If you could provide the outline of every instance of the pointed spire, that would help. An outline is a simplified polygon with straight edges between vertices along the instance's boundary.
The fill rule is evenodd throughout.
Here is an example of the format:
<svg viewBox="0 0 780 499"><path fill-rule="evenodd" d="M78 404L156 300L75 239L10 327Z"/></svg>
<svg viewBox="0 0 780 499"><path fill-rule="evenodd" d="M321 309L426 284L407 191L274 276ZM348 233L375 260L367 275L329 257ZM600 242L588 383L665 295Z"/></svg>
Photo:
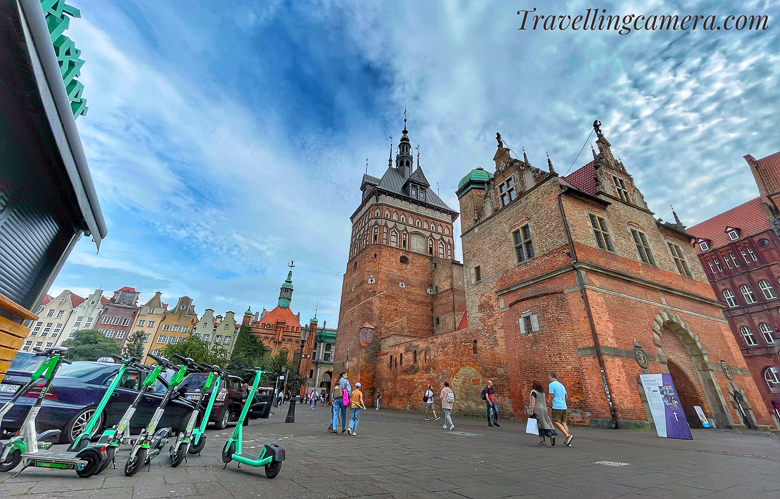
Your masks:
<svg viewBox="0 0 780 499"><path fill-rule="evenodd" d="M547 160L550 174L551 173L555 173L555 171L553 165L553 164L549 155L549 152L547 152Z"/></svg>
<svg viewBox="0 0 780 499"><path fill-rule="evenodd" d="M674 209L672 205L670 205L677 227L681 230L685 230L685 227L680 220Z"/></svg>
<svg viewBox="0 0 780 499"><path fill-rule="evenodd" d="M367 158L366 161L366 168L365 172L367 176L367 174L369 161L369 158Z"/></svg>
<svg viewBox="0 0 780 499"><path fill-rule="evenodd" d="M404 115L404 127L403 132L405 135L408 131L407 130L407 111L406 106L405 104Z"/></svg>
<svg viewBox="0 0 780 499"><path fill-rule="evenodd" d="M523 159L524 163L526 166L530 166L526 152L524 148L524 147L522 148L523 152Z"/></svg>
<svg viewBox="0 0 780 499"><path fill-rule="evenodd" d="M421 167L420 166L420 160L419 143L416 147L417 153L417 168Z"/></svg>
<svg viewBox="0 0 780 499"><path fill-rule="evenodd" d="M390 140L390 151L388 163L388 167L392 167L392 153L393 147L392 136L389 136Z"/></svg>

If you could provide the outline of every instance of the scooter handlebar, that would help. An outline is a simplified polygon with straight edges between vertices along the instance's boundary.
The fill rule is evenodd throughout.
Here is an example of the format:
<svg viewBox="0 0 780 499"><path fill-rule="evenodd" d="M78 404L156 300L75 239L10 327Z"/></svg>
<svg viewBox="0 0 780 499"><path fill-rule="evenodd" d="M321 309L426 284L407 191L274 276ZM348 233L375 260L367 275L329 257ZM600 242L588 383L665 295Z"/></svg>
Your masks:
<svg viewBox="0 0 780 499"><path fill-rule="evenodd" d="M174 368L177 366L175 366L167 359L163 357L159 357L149 352L148 356L155 360L158 364L164 367L170 367Z"/></svg>

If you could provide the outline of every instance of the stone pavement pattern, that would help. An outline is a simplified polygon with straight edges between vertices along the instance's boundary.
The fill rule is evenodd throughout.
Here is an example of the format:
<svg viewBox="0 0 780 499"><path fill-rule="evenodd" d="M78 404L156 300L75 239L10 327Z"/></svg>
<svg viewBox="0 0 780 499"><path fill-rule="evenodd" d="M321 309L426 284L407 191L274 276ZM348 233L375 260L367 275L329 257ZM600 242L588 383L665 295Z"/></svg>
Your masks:
<svg viewBox="0 0 780 499"><path fill-rule="evenodd" d="M357 436L333 435L325 431L331 409L300 407L295 424L284 424L287 406L275 410L270 419L253 421L245 431L245 452L259 452L264 443L271 440L285 447L288 456L278 477L268 480L262 470L232 463L224 470L219 454L232 429L207 431L208 441L201 457L192 456L177 469L170 468L167 448L153 463L149 473L145 468L132 478L125 477L121 469L127 456L127 447L119 451L116 470L109 468L99 476L81 480L75 473L30 468L13 480L10 473L0 475L0 498L162 498L166 497L309 498L351 497L404 498L590 497L599 498L751 498L780 497L780 439L771 434L694 430L694 442L656 438L654 432L616 431L574 427L576 437L571 448L562 448L560 437L556 447L537 448L537 437L524 434L524 423L503 422L501 428L489 428L484 420L455 418L455 431L444 431L439 421L427 421L418 413L369 409L362 413Z"/></svg>

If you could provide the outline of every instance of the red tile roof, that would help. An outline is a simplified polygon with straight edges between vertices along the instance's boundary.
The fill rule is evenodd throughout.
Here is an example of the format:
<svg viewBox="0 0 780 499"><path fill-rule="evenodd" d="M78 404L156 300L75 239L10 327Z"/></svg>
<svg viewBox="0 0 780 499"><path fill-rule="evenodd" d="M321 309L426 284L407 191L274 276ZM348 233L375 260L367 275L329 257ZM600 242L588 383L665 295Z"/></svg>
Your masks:
<svg viewBox="0 0 780 499"><path fill-rule="evenodd" d="M729 244L730 240L725 232L726 227L741 228L740 238L751 236L771 229L771 225L761 207L761 198L758 197L686 229L688 233L702 239L711 241L710 248L717 248ZM702 252L697 244L696 248L697 252Z"/></svg>
<svg viewBox="0 0 780 499"><path fill-rule="evenodd" d="M468 319L467 312L465 312L457 328L457 330L466 329L468 326Z"/></svg>
<svg viewBox="0 0 780 499"><path fill-rule="evenodd" d="M42 305L46 305L47 304L54 298L49 295L46 295L43 300L42 303Z"/></svg>
<svg viewBox="0 0 780 499"><path fill-rule="evenodd" d="M76 307L85 301L85 299L71 292L70 296L71 302L73 307Z"/></svg>
<svg viewBox="0 0 780 499"><path fill-rule="evenodd" d="M101 303L104 305L108 304L111 301L108 298L104 297L101 298Z"/></svg>
<svg viewBox="0 0 780 499"><path fill-rule="evenodd" d="M765 184L768 190L767 194L773 194L780 191L780 152L778 152L758 160L755 160L758 165L758 169Z"/></svg>
<svg viewBox="0 0 780 499"><path fill-rule="evenodd" d="M572 186L590 195L595 196L596 194L596 186L594 177L595 173L595 167L593 161L583 166L569 175L561 178L563 186L564 185Z"/></svg>
<svg viewBox="0 0 780 499"><path fill-rule="evenodd" d="M258 321L260 324L265 323L270 323L275 328L277 321L283 321L287 326L291 327L300 328L300 324L296 317L289 308L282 308L278 306L276 308L266 314L263 318Z"/></svg>
<svg viewBox="0 0 780 499"><path fill-rule="evenodd" d="M116 293L122 291L128 291L135 292L136 290L132 287L125 286L121 288L118 290L114 292Z"/></svg>

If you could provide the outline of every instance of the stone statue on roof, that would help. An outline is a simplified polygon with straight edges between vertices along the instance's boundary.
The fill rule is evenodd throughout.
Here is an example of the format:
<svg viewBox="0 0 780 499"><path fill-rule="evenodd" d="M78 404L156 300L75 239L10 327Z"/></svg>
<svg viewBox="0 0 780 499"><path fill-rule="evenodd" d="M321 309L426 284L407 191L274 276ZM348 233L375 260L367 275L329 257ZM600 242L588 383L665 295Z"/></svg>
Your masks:
<svg viewBox="0 0 780 499"><path fill-rule="evenodd" d="M496 135L496 139L498 143L498 147L499 149L504 148L503 140L502 139L500 133L497 133Z"/></svg>
<svg viewBox="0 0 780 499"><path fill-rule="evenodd" d="M598 137L602 137L603 136L603 132L601 130L601 122L598 120L594 120L593 125L593 127Z"/></svg>

